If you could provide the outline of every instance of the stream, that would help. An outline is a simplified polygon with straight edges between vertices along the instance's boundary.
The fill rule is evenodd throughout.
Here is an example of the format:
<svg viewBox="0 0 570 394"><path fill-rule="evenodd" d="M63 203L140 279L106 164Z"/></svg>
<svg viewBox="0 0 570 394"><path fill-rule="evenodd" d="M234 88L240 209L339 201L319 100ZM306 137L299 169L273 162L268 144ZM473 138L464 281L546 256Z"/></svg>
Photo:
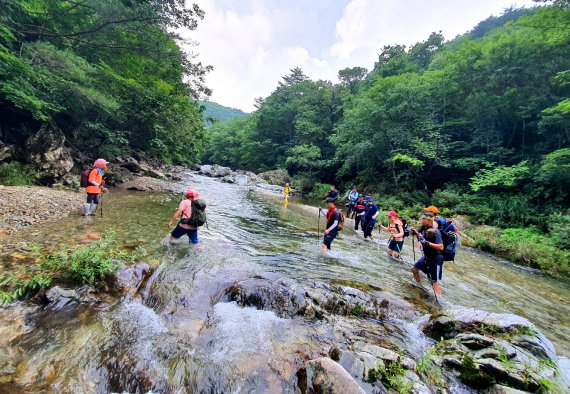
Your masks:
<svg viewBox="0 0 570 394"><path fill-rule="evenodd" d="M115 189L105 196L103 217L86 218L72 215L53 224L38 225L9 236L0 257L3 268L16 269L27 259L22 257L31 243L38 242L45 246L88 241L91 236L114 230L120 243L129 248L149 243L147 261L156 268L138 298L126 297L119 301L97 306L73 305L54 312L38 312L27 318L24 331L9 343L12 368L0 369L0 392L27 393L56 392L177 392L298 392L296 373L306 359L322 355L342 339L338 333L356 331L360 327L336 328L352 319L307 321L301 317L292 318L268 308L242 307L231 300L229 289L237 282L260 279L289 286L302 285L312 289L319 283L350 286L374 294L382 294L413 306L414 312L395 317L380 325L372 321L366 322L381 340L413 356L420 354L430 341L416 328L418 320L434 309L433 304L410 288L410 264L387 260L385 250L386 236L382 234L379 244L363 241L361 234L353 231L349 219L328 257L320 256L316 209L294 197L286 207L281 197L247 187L221 183L217 180L188 173L185 183L197 189L208 203L208 228L200 230L200 248L195 248L182 241L170 246L165 242L168 232L166 225L182 196L169 193L146 193ZM454 263L444 264L443 292L446 302L493 312L509 312L528 318L554 343L559 356L570 357L570 293L568 284L529 271L489 255L461 247ZM0 327L19 317L0 309ZM405 260L413 261L409 239L403 253Z"/></svg>

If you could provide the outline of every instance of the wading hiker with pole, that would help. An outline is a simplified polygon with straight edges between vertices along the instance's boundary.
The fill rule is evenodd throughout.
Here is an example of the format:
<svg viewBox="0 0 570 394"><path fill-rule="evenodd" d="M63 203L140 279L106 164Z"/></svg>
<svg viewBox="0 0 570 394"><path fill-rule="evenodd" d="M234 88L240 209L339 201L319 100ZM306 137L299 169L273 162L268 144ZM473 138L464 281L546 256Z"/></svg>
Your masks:
<svg viewBox="0 0 570 394"><path fill-rule="evenodd" d="M319 220L321 215L326 216L326 222L323 241L322 246L322 253L325 254L331 249L331 244L338 234L339 231L343 229L344 223L345 218L343 213L336 207L335 200L330 197L326 199L327 211L323 211L322 208L319 208ZM319 233L320 231L320 219L319 221Z"/></svg>
<svg viewBox="0 0 570 394"><path fill-rule="evenodd" d="M84 216L93 216L96 210L98 205L101 201L102 193L108 191L104 186L105 182L104 177L104 172L107 168L108 162L103 159L97 159L93 164L92 168L87 170L82 173L80 181L80 186L85 188L87 195L86 203L84 203ZM101 216L103 215L102 208L101 210Z"/></svg>
<svg viewBox="0 0 570 394"><path fill-rule="evenodd" d="M423 289L421 282L420 271L425 273L430 281L435 295L436 301L439 302L442 300L440 283L442 276L443 257L442 253L444 249L441 233L433 227L434 215L424 214L421 220L422 225L418 231L411 229L412 235L414 235L418 241L417 247L422 249L423 254L415 263L412 272L416 283L414 285L418 286Z"/></svg>
<svg viewBox="0 0 570 394"><path fill-rule="evenodd" d="M390 238L388 244L388 256L398 259L404 246L404 238L409 235L409 231L406 220L399 217L396 211L390 211L387 215L389 220L388 227L383 226L382 223L379 223L379 231L383 230L390 233Z"/></svg>

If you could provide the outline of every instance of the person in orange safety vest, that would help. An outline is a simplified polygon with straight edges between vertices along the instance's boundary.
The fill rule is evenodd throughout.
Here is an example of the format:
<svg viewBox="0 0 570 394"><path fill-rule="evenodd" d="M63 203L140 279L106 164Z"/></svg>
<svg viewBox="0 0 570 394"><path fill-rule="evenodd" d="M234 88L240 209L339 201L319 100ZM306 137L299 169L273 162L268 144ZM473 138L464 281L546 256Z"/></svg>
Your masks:
<svg viewBox="0 0 570 394"><path fill-rule="evenodd" d="M87 198L86 203L84 203L84 216L89 216L94 214L100 201L100 197L102 192L106 191L104 178L104 172L107 168L108 162L103 159L98 159L94 162L92 170L89 172L88 185L86 188Z"/></svg>

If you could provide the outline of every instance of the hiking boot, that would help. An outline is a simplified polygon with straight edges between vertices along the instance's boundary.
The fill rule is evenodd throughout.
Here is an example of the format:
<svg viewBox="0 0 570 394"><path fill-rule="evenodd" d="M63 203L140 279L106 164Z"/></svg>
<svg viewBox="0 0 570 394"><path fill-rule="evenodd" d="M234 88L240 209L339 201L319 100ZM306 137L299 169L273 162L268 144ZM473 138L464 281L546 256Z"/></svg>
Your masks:
<svg viewBox="0 0 570 394"><path fill-rule="evenodd" d="M415 288L416 288L425 292L427 292L427 290L422 284L415 281L416 280L411 280L413 281L410 281L410 285Z"/></svg>
<svg viewBox="0 0 570 394"><path fill-rule="evenodd" d="M84 210L83 216L88 216L90 215L91 205L90 203L85 203L83 204Z"/></svg>
<svg viewBox="0 0 570 394"><path fill-rule="evenodd" d="M92 204L91 202L90 207L89 215L94 216L95 212L97 208L97 204L93 203Z"/></svg>

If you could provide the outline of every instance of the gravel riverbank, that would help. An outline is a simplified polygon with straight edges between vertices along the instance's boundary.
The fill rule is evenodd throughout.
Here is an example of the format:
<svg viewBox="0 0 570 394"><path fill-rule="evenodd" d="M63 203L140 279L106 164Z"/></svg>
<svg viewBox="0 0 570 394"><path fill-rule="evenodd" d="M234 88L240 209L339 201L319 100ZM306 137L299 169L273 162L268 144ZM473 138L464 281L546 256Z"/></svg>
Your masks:
<svg viewBox="0 0 570 394"><path fill-rule="evenodd" d="M56 220L73 212L80 212L81 205L84 201L85 196L83 192L78 192L52 189L47 187L33 186L4 186L0 185L0 235L10 234L27 227L37 224Z"/></svg>

